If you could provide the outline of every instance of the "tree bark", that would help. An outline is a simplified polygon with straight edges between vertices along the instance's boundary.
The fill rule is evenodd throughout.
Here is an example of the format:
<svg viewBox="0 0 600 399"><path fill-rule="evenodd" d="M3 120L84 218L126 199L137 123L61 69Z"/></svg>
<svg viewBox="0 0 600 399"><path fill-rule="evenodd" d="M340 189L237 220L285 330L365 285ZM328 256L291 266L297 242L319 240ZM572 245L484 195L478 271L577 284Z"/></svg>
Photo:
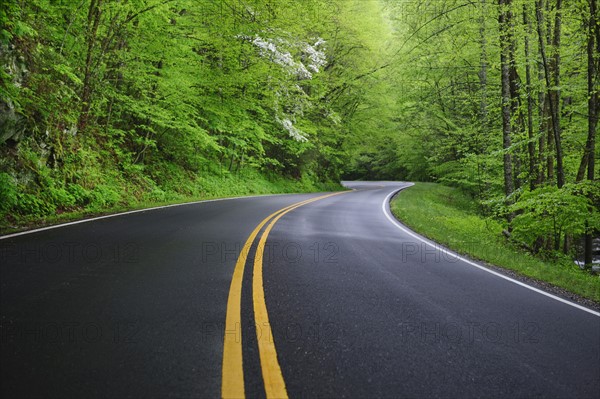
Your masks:
<svg viewBox="0 0 600 399"><path fill-rule="evenodd" d="M546 110L547 106L547 96L544 90L540 89L538 92L538 132L539 136L538 145L538 161L539 169L537 185L542 185L545 181L547 172L546 151L547 153L546 143L546 139L548 127ZM537 77L538 81L544 81L544 69L542 64L538 62L537 65Z"/></svg>
<svg viewBox="0 0 600 399"><path fill-rule="evenodd" d="M482 10L480 18L480 34L481 40L480 71L479 77L480 79L481 98L480 107L480 115L483 127L486 128L488 124L487 97L487 50L486 29L485 22L486 0L481 0L481 4Z"/></svg>
<svg viewBox="0 0 600 399"><path fill-rule="evenodd" d="M511 116L516 119L511 128L511 133L512 137L520 138L525 129L525 116L522 111L521 86L521 80L519 76L516 64L516 44L513 32L514 28L513 16L511 11L509 27L510 31L508 38L509 40L509 75L511 103ZM522 169L522 160L524 156L521 146L516 146L515 151L511 154L513 166L513 182L515 189L519 189L522 184L520 176Z"/></svg>
<svg viewBox="0 0 600 399"><path fill-rule="evenodd" d="M597 57L600 52L600 28L598 27L597 0L589 0L590 4L590 16L588 24L588 39L587 46L588 68L587 74L588 92L588 136L586 141L585 156L587 159L587 179L592 182L595 177L595 144L596 130L598 119L598 107L599 97L595 86L598 70ZM585 235L584 262L585 266L591 268L593 258L592 254L593 240L592 232L588 230ZM588 222L585 227L589 229Z"/></svg>
<svg viewBox="0 0 600 399"><path fill-rule="evenodd" d="M503 159L504 173L504 190L507 197L511 195L514 191L513 168L510 150L511 144L511 84L510 80L511 56L511 45L512 39L511 30L512 14L510 10L511 0L499 0L500 11L499 18L501 57L501 76L502 98L502 121L503 143L504 155ZM512 218L509 214L509 223Z"/></svg>
<svg viewBox="0 0 600 399"><path fill-rule="evenodd" d="M528 8L525 3L523 6L523 23L527 30L524 39L524 46L526 62L526 83L527 105L527 124L528 138L529 176L530 190L534 189L538 180L538 172L536 152L533 127L533 107L532 90L531 86L532 82L531 75L531 64L530 37L532 33L532 26L528 14Z"/></svg>
<svg viewBox="0 0 600 399"><path fill-rule="evenodd" d="M561 29L561 24L562 0L556 0L556 9L553 40L553 47L554 55L552 68L554 75L554 91L554 106L553 129L555 145L556 157L557 183L558 188L560 188L565 184L561 132L561 102L560 79L560 51Z"/></svg>
<svg viewBox="0 0 600 399"><path fill-rule="evenodd" d="M92 85L93 55L97 37L97 33L101 17L101 10L102 0L91 0L88 12L87 31L86 42L87 40L87 49L85 66L81 100L81 109L78 124L78 129L83 130L87 124L89 113L91 107Z"/></svg>
<svg viewBox="0 0 600 399"><path fill-rule="evenodd" d="M544 69L544 74L548 95L548 102L550 110L552 125L552 129L556 158L557 186L561 189L565 182L564 176L563 161L560 126L560 92L559 88L560 80L560 57L559 53L560 41L560 14L561 0L557 0L556 14L553 40L552 40L555 52L552 68L553 82L551 79L551 73L547 55L544 37L544 19L542 9L542 0L537 0L536 5L536 15L540 52ZM551 170L548 170L549 175Z"/></svg>

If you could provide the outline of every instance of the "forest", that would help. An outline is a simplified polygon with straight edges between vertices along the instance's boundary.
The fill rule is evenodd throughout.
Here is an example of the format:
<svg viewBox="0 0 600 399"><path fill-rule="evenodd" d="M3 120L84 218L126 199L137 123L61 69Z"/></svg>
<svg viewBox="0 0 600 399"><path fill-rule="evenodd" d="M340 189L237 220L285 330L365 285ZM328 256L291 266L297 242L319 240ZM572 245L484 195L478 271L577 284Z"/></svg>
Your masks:
<svg viewBox="0 0 600 399"><path fill-rule="evenodd" d="M503 237L535 255L573 254L577 243L583 243L586 267L591 268L593 239L600 231L599 149L595 142L600 104L598 90L600 67L600 16L596 0L80 0L0 0L0 218L3 226L12 226L63 213L82 211L96 212L120 206L187 200L207 196L338 189L340 179L431 181L459 188L475 201L482 216L503 222Z"/></svg>

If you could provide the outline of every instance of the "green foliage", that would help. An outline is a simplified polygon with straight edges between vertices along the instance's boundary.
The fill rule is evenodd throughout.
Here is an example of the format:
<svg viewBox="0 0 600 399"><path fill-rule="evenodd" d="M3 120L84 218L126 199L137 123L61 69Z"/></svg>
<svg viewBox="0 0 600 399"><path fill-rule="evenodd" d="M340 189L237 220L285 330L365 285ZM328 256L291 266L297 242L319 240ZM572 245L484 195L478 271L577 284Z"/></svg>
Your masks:
<svg viewBox="0 0 600 399"><path fill-rule="evenodd" d="M17 188L14 182L14 180L9 174L2 172L0 175L0 216L4 216L6 214L16 205L18 197Z"/></svg>
<svg viewBox="0 0 600 399"><path fill-rule="evenodd" d="M89 190L87 190L78 184L69 183L67 186L67 191L72 198L73 204L81 207L85 206L89 204L92 198L92 196Z"/></svg>
<svg viewBox="0 0 600 399"><path fill-rule="evenodd" d="M57 187L53 185L45 188L42 198L46 199L46 201L52 204L57 208L69 208L74 206L76 201L74 197L63 187Z"/></svg>
<svg viewBox="0 0 600 399"><path fill-rule="evenodd" d="M121 199L121 195L113 186L102 184L96 186L90 194L91 198L91 206L99 208L105 208L113 206L117 204Z"/></svg>
<svg viewBox="0 0 600 399"><path fill-rule="evenodd" d="M560 189L553 186L544 186L532 191L527 191L521 195L518 201L509 208L516 215L513 221L513 238L526 244L533 249L540 237L552 237L555 250L559 250L561 241L564 236L580 236L586 232L586 221L589 226L600 226L600 220L598 212L591 203L588 197L582 196L578 186L569 184ZM593 212L589 213L591 208Z"/></svg>
<svg viewBox="0 0 600 399"><path fill-rule="evenodd" d="M0 11L0 45L8 44L11 40L29 36L35 36L35 30L24 21L20 20L19 16L21 9L17 1L13 0L2 0Z"/></svg>
<svg viewBox="0 0 600 399"><path fill-rule="evenodd" d="M48 216L56 212L105 209L146 201L169 201L201 196L225 195L286 190L314 190L319 184L338 179L347 159L344 139L351 121L341 119L364 92L353 77L374 67L372 54L378 52L382 29L371 23L379 18L378 2L308 0L304 2L251 0L243 5L236 2L179 0L166 2L143 0L124 2L70 2L42 0L23 2L7 0L0 9L2 117L9 108L10 135L1 134L0 155L8 160L6 170L14 179L18 199L3 201L3 213L13 213L22 218ZM359 27L353 12L359 9L368 14ZM263 183L254 186L239 176L252 176ZM359 42L360 53L343 54ZM332 95L341 84L353 88ZM332 18L342 11L342 19ZM264 182L264 174L274 181Z"/></svg>
<svg viewBox="0 0 600 399"><path fill-rule="evenodd" d="M54 214L56 210L55 205L38 196L26 193L18 193L17 202L13 209L17 215L30 216L38 218Z"/></svg>
<svg viewBox="0 0 600 399"><path fill-rule="evenodd" d="M376 12L379 16L380 40L363 42L379 45L384 58L372 72L358 79L363 89L348 128L351 159L344 171L345 178L434 181L458 188L472 196L480 214L490 217L490 222L501 223L512 241L534 253L573 254L573 245L586 233L597 235L599 230L597 180L582 184L582 158L586 145L588 126L587 48L590 5L584 1L564 2L558 14L556 0L544 2L542 29L549 35L541 40L546 43L550 74L560 71L560 87L555 87L553 75L547 88L536 22L534 1L512 0L508 6L513 18L508 28L512 39L510 59L510 145L503 144L499 7L496 1L399 2L394 0L381 0L384 7ZM560 88L560 139L566 185L559 182L558 154L550 112L550 93ZM507 157L515 193L506 197L504 164ZM553 45L556 28L556 18L560 19L561 46ZM373 6L373 2L364 2L365 9ZM346 57L343 62L353 62L353 57ZM596 160L596 180L600 170Z"/></svg>

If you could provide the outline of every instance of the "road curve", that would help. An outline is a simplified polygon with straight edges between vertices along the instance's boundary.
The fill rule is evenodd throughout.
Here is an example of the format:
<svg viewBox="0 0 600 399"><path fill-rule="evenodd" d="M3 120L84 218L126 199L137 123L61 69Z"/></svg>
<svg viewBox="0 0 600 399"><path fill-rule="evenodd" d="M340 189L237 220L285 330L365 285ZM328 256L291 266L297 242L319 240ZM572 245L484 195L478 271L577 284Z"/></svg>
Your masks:
<svg viewBox="0 0 600 399"><path fill-rule="evenodd" d="M269 395L299 397L600 397L600 317L594 313L502 278L428 244L390 220L386 200L406 183L390 182L346 183L355 190L318 199L322 194L282 195L199 203L130 214L0 239L0 397L220 397L236 381L223 375L226 363L242 372L239 386L246 398ZM236 348L239 339L239 356L224 356L224 347ZM230 327L225 320L240 320Z"/></svg>

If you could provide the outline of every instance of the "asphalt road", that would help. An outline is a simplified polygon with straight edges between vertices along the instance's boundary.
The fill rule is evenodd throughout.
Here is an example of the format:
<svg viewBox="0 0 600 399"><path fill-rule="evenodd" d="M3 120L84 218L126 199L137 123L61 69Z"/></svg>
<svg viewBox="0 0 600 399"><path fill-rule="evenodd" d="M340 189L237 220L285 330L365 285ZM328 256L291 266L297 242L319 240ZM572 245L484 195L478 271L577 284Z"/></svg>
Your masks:
<svg viewBox="0 0 600 399"><path fill-rule="evenodd" d="M207 202L140 212L0 239L0 397L122 398L215 397L241 389L248 398L284 393L292 397L519 397L600 398L600 315L541 293L472 265L417 237L391 220L386 200L405 183L347 183L357 190L314 200L283 214L276 211L322 194L268 196ZM222 371L240 369L241 376L223 375ZM270 215L279 220L269 219L262 229L254 229ZM257 236L245 245L253 231Z"/></svg>

